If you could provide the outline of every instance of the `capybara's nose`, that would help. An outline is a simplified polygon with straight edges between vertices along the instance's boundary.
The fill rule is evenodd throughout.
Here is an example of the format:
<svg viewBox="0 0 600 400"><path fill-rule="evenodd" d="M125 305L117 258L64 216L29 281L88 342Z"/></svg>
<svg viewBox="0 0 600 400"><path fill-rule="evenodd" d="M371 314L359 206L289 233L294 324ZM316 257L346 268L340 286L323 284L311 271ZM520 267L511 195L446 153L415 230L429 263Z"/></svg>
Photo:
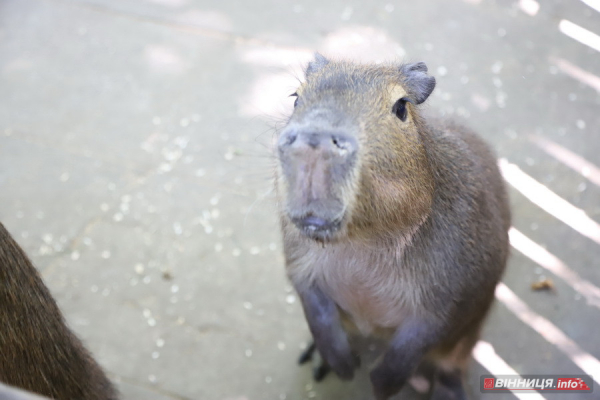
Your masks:
<svg viewBox="0 0 600 400"><path fill-rule="evenodd" d="M287 152L291 150L301 151L308 150L320 150L326 153L331 153L342 156L349 156L355 153L357 146L357 142L355 138L342 132L323 131L308 129L292 129L284 130L280 136L278 145L280 152Z"/></svg>

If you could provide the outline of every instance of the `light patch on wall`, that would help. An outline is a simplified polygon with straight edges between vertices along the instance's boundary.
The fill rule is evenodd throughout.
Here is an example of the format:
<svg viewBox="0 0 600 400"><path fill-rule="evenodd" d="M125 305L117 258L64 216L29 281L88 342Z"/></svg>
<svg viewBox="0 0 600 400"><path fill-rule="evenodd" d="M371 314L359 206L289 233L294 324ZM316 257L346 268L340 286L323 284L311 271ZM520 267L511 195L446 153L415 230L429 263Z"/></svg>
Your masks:
<svg viewBox="0 0 600 400"><path fill-rule="evenodd" d="M226 15L220 12L214 11L208 11L193 9L177 15L177 21L184 24L224 32L231 32L233 28L233 24L230 18Z"/></svg>
<svg viewBox="0 0 600 400"><path fill-rule="evenodd" d="M251 117L256 116L260 116L268 118L277 118L277 117L291 114L294 100L289 97L296 89L299 83L290 73L278 73L276 74L267 74L259 76L255 81L250 92L242 98L240 109L242 115Z"/></svg>
<svg viewBox="0 0 600 400"><path fill-rule="evenodd" d="M404 49L400 44L389 37L383 31L372 27L358 26L351 26L342 28L326 36L323 42L319 47L319 51L325 55L336 58L342 58L362 62L369 62L380 63L384 61L397 61L403 57L406 53Z"/></svg>
<svg viewBox="0 0 600 400"><path fill-rule="evenodd" d="M298 48L290 48L268 47L263 46L259 47L254 47L247 50L241 55L242 61L255 65L275 67L288 67L297 68L301 71L308 62L312 60L314 56L314 52L308 49Z"/></svg>
<svg viewBox="0 0 600 400"><path fill-rule="evenodd" d="M29 60L22 58L16 58L6 63L3 69L3 73L9 73L21 71L27 71L33 67L33 62Z"/></svg>
<svg viewBox="0 0 600 400"><path fill-rule="evenodd" d="M157 4L174 8L183 6L187 4L189 0L148 0L151 2Z"/></svg>
<svg viewBox="0 0 600 400"><path fill-rule="evenodd" d="M291 113L294 100L288 96L294 93L304 78L303 68L315 56L312 50L304 48L286 48L267 46L255 46L245 49L239 56L246 63L259 67L261 72L255 79L249 92L241 97L240 104L240 114L251 117L258 116L268 119L277 118Z"/></svg>
<svg viewBox="0 0 600 400"><path fill-rule="evenodd" d="M184 71L188 68L187 64L177 52L168 47L157 45L148 45L144 50L145 57L151 69L156 72L165 73L180 73Z"/></svg>
<svg viewBox="0 0 600 400"><path fill-rule="evenodd" d="M474 92L471 96L471 100L474 105L482 112L487 111L490 107L491 103L490 99L482 95L475 93Z"/></svg>
<svg viewBox="0 0 600 400"><path fill-rule="evenodd" d="M538 12L540 8L540 6L538 2L534 0L520 0L519 3L519 7L522 11L531 16L535 16Z"/></svg>

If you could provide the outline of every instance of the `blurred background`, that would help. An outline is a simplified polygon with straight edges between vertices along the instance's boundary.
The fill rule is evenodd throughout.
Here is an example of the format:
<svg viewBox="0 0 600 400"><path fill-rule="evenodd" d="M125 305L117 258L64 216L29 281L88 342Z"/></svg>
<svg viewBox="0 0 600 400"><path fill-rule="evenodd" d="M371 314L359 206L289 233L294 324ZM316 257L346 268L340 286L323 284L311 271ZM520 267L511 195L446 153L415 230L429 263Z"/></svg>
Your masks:
<svg viewBox="0 0 600 400"><path fill-rule="evenodd" d="M125 400L209 399L224 400L370 399L371 395L365 368L353 383L342 383L332 375L318 385L312 380L309 366L297 367L296 358L310 337L298 301L285 277L272 183L271 143L292 107L291 95L303 78L303 68L316 49L329 57L363 61L425 61L439 84L425 107L431 115L450 116L474 128L497 150L513 203L512 256L498 299L474 355L469 382L474 398L479 398L480 374L591 374L600 385L600 340L597 332L600 303L600 0L273 1L131 0L0 0L0 219L32 258L74 329L119 387ZM490 395L492 399L551 399L552 395ZM596 395L560 395L561 399L589 399ZM410 388L402 398L419 398Z"/></svg>

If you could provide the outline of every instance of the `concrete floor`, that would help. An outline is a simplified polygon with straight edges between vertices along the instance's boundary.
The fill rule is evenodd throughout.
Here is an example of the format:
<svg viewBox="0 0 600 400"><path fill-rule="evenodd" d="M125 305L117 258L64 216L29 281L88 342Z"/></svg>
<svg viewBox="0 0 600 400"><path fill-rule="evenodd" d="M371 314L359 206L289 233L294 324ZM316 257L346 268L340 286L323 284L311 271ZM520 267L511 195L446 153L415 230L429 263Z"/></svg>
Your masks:
<svg viewBox="0 0 600 400"><path fill-rule="evenodd" d="M370 389L364 372L352 383L342 383L332 375L319 385L312 382L309 368L295 366L296 357L309 336L298 302L285 278L271 183L271 141L294 100L290 98L314 49L330 56L372 61L390 60L425 61L439 83L427 107L432 115L450 115L469 124L497 149L511 186L515 247L504 282L509 289L495 307L482 338L506 364L521 374L593 374L600 381L600 340L596 329L600 315L600 139L600 38L588 35L588 45L575 40L577 25L600 35L600 13L592 8L598 0L574 1L491 0L371 1L311 1L94 0L2 0L0 10L0 218L33 259L73 327L118 385L125 400L184 399L231 400L370 399ZM484 345L469 377L473 398L479 398L479 375L503 370ZM555 284L554 291L531 291L530 284L548 276ZM547 399L600 399L597 387L593 395L545 395ZM400 398L419 398L408 388ZM548 271L554 266L569 268L566 273ZM516 398L513 394L494 395L489 399ZM546 319L545 326L527 310Z"/></svg>

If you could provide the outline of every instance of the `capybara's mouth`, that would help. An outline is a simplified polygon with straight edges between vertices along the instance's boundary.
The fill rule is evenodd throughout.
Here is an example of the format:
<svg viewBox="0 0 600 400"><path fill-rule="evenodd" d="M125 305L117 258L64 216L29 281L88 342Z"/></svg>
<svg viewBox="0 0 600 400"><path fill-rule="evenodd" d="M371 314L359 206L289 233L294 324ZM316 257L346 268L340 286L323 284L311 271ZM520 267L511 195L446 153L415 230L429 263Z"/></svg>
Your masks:
<svg viewBox="0 0 600 400"><path fill-rule="evenodd" d="M341 225L341 219L330 220L312 215L307 215L299 218L293 218L292 221L297 228L301 231L304 236L322 242L328 241L332 239L336 232L340 231Z"/></svg>

